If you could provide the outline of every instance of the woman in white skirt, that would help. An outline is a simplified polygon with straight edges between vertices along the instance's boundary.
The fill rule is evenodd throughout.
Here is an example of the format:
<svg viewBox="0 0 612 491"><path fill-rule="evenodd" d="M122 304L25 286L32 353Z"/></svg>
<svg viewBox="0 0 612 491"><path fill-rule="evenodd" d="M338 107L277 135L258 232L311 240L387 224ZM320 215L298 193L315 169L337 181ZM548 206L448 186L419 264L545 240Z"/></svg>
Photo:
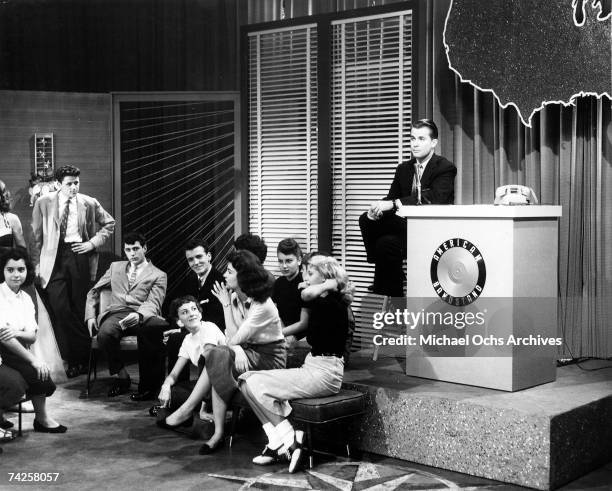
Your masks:
<svg viewBox="0 0 612 491"><path fill-rule="evenodd" d="M288 400L301 398L322 397L337 393L341 389L344 367L343 357L348 331L348 306L352 300L352 287L345 272L334 258L320 255L311 258L304 277L306 285L301 296L310 312L307 334L307 340L312 348L301 368L245 372L239 378L240 389L261 422L268 439L268 443L261 454L253 459L253 463L263 465L284 461L289 462L289 472L296 472L302 456L303 432L294 430L287 418L291 410Z"/></svg>
<svg viewBox="0 0 612 491"><path fill-rule="evenodd" d="M35 286L31 285L23 289L32 299L36 308L36 317L38 325L37 341L30 347L31 352L38 358L45 361L49 368L54 382L65 382L67 379L62 360L55 337L49 314ZM4 182L0 180L0 255L9 251L14 247L26 247L22 225L17 215L11 212L11 195ZM0 420L0 426L4 424Z"/></svg>

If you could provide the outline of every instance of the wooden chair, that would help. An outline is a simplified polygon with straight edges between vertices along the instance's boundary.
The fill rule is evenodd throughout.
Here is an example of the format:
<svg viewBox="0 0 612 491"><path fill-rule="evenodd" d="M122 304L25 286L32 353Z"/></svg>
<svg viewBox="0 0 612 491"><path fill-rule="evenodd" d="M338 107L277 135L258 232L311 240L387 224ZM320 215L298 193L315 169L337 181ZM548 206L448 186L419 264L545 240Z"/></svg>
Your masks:
<svg viewBox="0 0 612 491"><path fill-rule="evenodd" d="M91 340L91 345L89 359L86 390L86 397L89 397L91 387L97 379L97 353L100 349L96 335L92 332L90 332ZM120 349L123 351L134 351L138 349L137 338L136 336L124 336L120 342ZM110 305L111 293L111 289L104 289L100 291L100 296L98 308L98 312L104 311ZM93 381L91 377L93 371Z"/></svg>
<svg viewBox="0 0 612 491"><path fill-rule="evenodd" d="M18 402L18 427L17 436L20 437L22 436L22 419L23 409L22 404L30 400L25 394L22 399Z"/></svg>

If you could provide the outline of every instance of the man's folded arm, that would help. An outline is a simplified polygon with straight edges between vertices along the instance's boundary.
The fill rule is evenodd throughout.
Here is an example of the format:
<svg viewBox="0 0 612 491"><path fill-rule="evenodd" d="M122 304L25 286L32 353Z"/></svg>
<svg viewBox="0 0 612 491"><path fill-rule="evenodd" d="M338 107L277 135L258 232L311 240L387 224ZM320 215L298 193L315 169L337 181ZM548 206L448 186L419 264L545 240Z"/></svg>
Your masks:
<svg viewBox="0 0 612 491"><path fill-rule="evenodd" d="M152 317L161 316L161 311L166 292L167 282L167 275L164 273L158 277L153 284L147 298L140 306L137 311L141 316L143 321L145 321Z"/></svg>

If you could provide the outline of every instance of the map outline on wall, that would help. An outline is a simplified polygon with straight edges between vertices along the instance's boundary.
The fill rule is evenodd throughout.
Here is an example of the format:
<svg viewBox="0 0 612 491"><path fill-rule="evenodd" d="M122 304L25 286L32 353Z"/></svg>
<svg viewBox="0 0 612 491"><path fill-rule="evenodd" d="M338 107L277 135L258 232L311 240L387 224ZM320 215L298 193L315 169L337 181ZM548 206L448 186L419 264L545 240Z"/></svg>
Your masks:
<svg viewBox="0 0 612 491"><path fill-rule="evenodd" d="M443 41L449 66L459 77L462 82L467 82L483 92L491 92L502 108L515 107L524 126L531 127L533 116L548 104L574 105L577 97L591 96L612 98L612 0L489 0L451 0L444 26Z"/></svg>

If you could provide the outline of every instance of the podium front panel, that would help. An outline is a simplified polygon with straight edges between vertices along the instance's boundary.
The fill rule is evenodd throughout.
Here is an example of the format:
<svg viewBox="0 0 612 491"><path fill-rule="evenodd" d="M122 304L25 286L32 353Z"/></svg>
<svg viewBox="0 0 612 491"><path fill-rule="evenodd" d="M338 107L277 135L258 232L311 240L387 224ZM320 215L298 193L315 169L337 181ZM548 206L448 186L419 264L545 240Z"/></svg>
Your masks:
<svg viewBox="0 0 612 491"><path fill-rule="evenodd" d="M430 318L453 315L457 318L474 317L484 322L458 328L452 326L442 329L428 325L406 326L406 335L415 335L417 342L407 348L406 374L414 376L510 391L517 390L552 381L556 378L557 326L557 267L558 253L557 206L554 212L537 217L533 206L528 210L518 210L530 216L492 216L497 210L509 214L507 209L487 207L484 216L466 216L458 206L437 206L434 211L438 216L407 216L407 310L422 313ZM432 346L432 340L437 342L448 335L468 343L458 346ZM439 211L448 207L447 217Z"/></svg>

